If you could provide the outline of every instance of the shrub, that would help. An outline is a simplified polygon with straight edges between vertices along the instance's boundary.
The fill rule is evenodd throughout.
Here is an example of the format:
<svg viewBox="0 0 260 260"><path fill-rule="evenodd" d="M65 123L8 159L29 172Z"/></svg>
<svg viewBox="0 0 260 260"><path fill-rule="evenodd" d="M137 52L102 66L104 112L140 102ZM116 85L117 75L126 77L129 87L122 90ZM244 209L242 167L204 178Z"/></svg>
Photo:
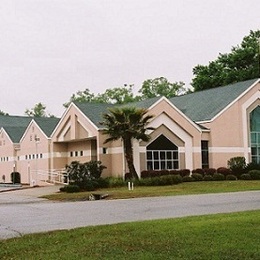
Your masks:
<svg viewBox="0 0 260 260"><path fill-rule="evenodd" d="M246 161L245 157L235 157L231 158L228 162L228 166L232 173L236 175L236 176L240 176L243 172L244 174L244 170L246 166Z"/></svg>
<svg viewBox="0 0 260 260"><path fill-rule="evenodd" d="M220 181L225 180L225 175L221 173L216 173L214 174L213 175L213 181Z"/></svg>
<svg viewBox="0 0 260 260"><path fill-rule="evenodd" d="M185 182L192 182L195 180L190 176L184 176L183 178L182 176L182 181Z"/></svg>
<svg viewBox="0 0 260 260"><path fill-rule="evenodd" d="M203 176L205 174L205 170L201 168L196 168L198 169L194 169L192 172L194 175L194 173L201 174Z"/></svg>
<svg viewBox="0 0 260 260"><path fill-rule="evenodd" d="M169 170L169 175L178 175L181 173L177 170Z"/></svg>
<svg viewBox="0 0 260 260"><path fill-rule="evenodd" d="M167 170L160 170L159 173L160 176L164 176L169 175L169 171Z"/></svg>
<svg viewBox="0 0 260 260"><path fill-rule="evenodd" d="M240 177L241 180L251 180L252 179L250 174L248 173L244 173L246 174L242 174Z"/></svg>
<svg viewBox="0 0 260 260"><path fill-rule="evenodd" d="M245 168L245 173L247 173L252 170L260 170L260 164L259 164L252 162L248 164L247 164Z"/></svg>
<svg viewBox="0 0 260 260"><path fill-rule="evenodd" d="M181 176L179 175L171 175L167 176L163 176L160 178L164 178L166 179L168 183L167 185L172 185L181 183L183 180Z"/></svg>
<svg viewBox="0 0 260 260"><path fill-rule="evenodd" d="M250 171L249 172L249 173L251 177L252 180L260 180L260 170L252 170Z"/></svg>
<svg viewBox="0 0 260 260"><path fill-rule="evenodd" d="M137 186L152 186L152 178L148 177L150 178L141 178L137 180L134 180L134 184Z"/></svg>
<svg viewBox="0 0 260 260"><path fill-rule="evenodd" d="M149 171L145 170L141 172L141 178L146 178L150 177Z"/></svg>
<svg viewBox="0 0 260 260"><path fill-rule="evenodd" d="M221 167L217 169L217 173L222 174L225 176L229 175L230 173L231 175L231 170L225 167Z"/></svg>
<svg viewBox="0 0 260 260"><path fill-rule="evenodd" d="M208 174L203 177L203 181L213 181L213 176Z"/></svg>
<svg viewBox="0 0 260 260"><path fill-rule="evenodd" d="M192 176L193 180L196 181L202 181L203 179L203 175L199 173L193 173Z"/></svg>
<svg viewBox="0 0 260 260"><path fill-rule="evenodd" d="M125 182L122 178L118 178L111 177L107 178L107 179L109 187L122 187L126 185L126 180Z"/></svg>
<svg viewBox="0 0 260 260"><path fill-rule="evenodd" d="M97 184L97 187L100 188L108 188L109 186L109 182L108 178L100 178L96 180Z"/></svg>
<svg viewBox="0 0 260 260"><path fill-rule="evenodd" d="M235 175L231 174L230 174L226 176L226 180L237 180L237 177Z"/></svg>
<svg viewBox="0 0 260 260"><path fill-rule="evenodd" d="M135 184L139 186L161 186L177 184L182 182L182 177L179 175L163 175L165 176L155 177L140 179L135 181Z"/></svg>
<svg viewBox="0 0 260 260"><path fill-rule="evenodd" d="M98 188L97 182L95 181L89 181L85 183L84 182L83 188L84 190L89 191L93 191L97 188Z"/></svg>
<svg viewBox="0 0 260 260"><path fill-rule="evenodd" d="M205 174L208 175L214 176L212 175L218 171L214 168L209 168L207 169L203 169L205 170Z"/></svg>
<svg viewBox="0 0 260 260"><path fill-rule="evenodd" d="M65 186L60 188L61 193L62 192L73 193L78 192L80 191L80 187L77 185L70 184L70 185Z"/></svg>
<svg viewBox="0 0 260 260"><path fill-rule="evenodd" d="M103 170L107 168L106 166L102 165L102 163L103 162L99 161L92 160L86 163L85 164L86 168L88 172L91 177L91 178L95 179L99 179L100 178L103 171Z"/></svg>
<svg viewBox="0 0 260 260"><path fill-rule="evenodd" d="M78 161L72 161L70 165L66 165L66 171L70 181L70 185L71 184L79 185L80 189L91 190L98 186L97 180L99 179L104 168L106 168L106 167L102 165L100 161L90 161L85 163L81 163Z"/></svg>
<svg viewBox="0 0 260 260"><path fill-rule="evenodd" d="M163 177L162 179L159 177L152 177L151 180L150 185L153 186L161 186L165 185L164 182Z"/></svg>
<svg viewBox="0 0 260 260"><path fill-rule="evenodd" d="M176 173L179 174L183 177L186 176L190 176L190 170L188 169L180 169L182 170L178 170L180 171Z"/></svg>

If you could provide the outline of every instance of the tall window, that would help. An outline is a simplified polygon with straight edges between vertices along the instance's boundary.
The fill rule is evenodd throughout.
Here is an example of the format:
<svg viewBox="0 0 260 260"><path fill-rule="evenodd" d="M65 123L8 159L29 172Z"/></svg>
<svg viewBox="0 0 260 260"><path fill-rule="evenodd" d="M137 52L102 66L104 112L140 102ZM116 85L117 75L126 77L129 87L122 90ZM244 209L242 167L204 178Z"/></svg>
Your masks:
<svg viewBox="0 0 260 260"><path fill-rule="evenodd" d="M163 135L160 135L157 139L147 146L146 157L147 166L147 170L153 170L174 169L178 169L179 167L179 158L178 147Z"/></svg>
<svg viewBox="0 0 260 260"><path fill-rule="evenodd" d="M203 169L208 168L209 168L209 156L208 141L201 141L201 146L202 166Z"/></svg>
<svg viewBox="0 0 260 260"><path fill-rule="evenodd" d="M251 146L251 150L252 162L260 164L260 106L259 106L253 110L250 114L250 132Z"/></svg>

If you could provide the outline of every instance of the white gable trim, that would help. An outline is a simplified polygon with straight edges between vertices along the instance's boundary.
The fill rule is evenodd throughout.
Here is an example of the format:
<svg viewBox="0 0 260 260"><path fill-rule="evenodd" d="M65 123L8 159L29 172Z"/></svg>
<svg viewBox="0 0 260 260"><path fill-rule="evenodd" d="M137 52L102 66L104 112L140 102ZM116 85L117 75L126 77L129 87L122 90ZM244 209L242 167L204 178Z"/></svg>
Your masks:
<svg viewBox="0 0 260 260"><path fill-rule="evenodd" d="M60 127L64 120L64 119L67 115L72 107L74 107L79 113L79 114L83 115L88 122L98 131L99 130L97 126L80 110L72 101L69 106L63 114L59 122L55 128L51 136L52 139L54 135L55 136L56 133L58 128ZM83 126L84 128L84 124L80 124ZM85 128L88 132L89 130Z"/></svg>
<svg viewBox="0 0 260 260"><path fill-rule="evenodd" d="M29 129L34 122L35 124L40 131L46 138L46 139L50 139L44 132L34 119L32 119L26 129L23 135L20 140L20 142L22 142L29 130Z"/></svg>
<svg viewBox="0 0 260 260"><path fill-rule="evenodd" d="M167 115L164 113L162 113L151 121L148 126L150 127L157 128L163 124L168 128L175 134L184 141L185 145L185 167L188 169L193 169L193 154L192 137L183 129Z"/></svg>
<svg viewBox="0 0 260 260"><path fill-rule="evenodd" d="M159 100L152 104L149 108L149 110L153 108L157 105L162 101L164 100L165 101L175 110L180 114L192 125L201 133L202 131L195 123L180 110L172 103L165 97L161 97Z"/></svg>
<svg viewBox="0 0 260 260"><path fill-rule="evenodd" d="M1 135L2 133L2 132L6 135L10 142L14 144L14 143L11 139L9 135L4 128L5 127L1 127L0 132Z"/></svg>

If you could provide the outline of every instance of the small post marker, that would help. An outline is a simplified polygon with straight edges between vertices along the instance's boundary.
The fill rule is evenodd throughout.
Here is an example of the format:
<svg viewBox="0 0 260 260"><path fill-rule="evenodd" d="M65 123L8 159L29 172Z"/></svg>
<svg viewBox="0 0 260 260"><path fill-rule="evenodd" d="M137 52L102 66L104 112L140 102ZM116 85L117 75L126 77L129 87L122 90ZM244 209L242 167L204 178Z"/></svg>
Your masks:
<svg viewBox="0 0 260 260"><path fill-rule="evenodd" d="M128 190L133 190L134 188L134 183L132 182L128 182Z"/></svg>

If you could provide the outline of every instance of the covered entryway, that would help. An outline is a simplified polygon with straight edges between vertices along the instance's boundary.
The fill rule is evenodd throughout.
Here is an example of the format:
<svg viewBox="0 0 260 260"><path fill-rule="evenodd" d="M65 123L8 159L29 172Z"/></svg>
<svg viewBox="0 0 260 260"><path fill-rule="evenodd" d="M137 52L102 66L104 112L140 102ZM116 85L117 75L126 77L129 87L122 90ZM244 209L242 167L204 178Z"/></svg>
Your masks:
<svg viewBox="0 0 260 260"><path fill-rule="evenodd" d="M177 146L167 138L163 135L161 135L146 147L146 154L147 170L162 170L166 169L169 170L174 169L178 169L179 167L179 150Z"/></svg>

